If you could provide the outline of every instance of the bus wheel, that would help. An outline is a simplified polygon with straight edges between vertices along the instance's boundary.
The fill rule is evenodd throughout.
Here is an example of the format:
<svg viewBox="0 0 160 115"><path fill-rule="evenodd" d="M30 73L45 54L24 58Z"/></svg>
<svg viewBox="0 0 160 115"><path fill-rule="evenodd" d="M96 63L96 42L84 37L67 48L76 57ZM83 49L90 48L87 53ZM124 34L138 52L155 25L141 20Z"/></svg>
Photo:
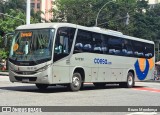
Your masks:
<svg viewBox="0 0 160 115"><path fill-rule="evenodd" d="M48 84L36 84L36 86L38 89L43 90L47 88L48 86Z"/></svg>
<svg viewBox="0 0 160 115"><path fill-rule="evenodd" d="M106 83L93 83L96 88L105 88Z"/></svg>
<svg viewBox="0 0 160 115"><path fill-rule="evenodd" d="M74 73L72 77L72 84L71 82L68 86L69 90L74 91L78 91L81 87L82 81L81 74L79 73Z"/></svg>
<svg viewBox="0 0 160 115"><path fill-rule="evenodd" d="M127 78L127 82L125 82L119 83L119 85L120 87L131 88L133 87L135 83L134 78L134 76L132 72L128 72Z"/></svg>

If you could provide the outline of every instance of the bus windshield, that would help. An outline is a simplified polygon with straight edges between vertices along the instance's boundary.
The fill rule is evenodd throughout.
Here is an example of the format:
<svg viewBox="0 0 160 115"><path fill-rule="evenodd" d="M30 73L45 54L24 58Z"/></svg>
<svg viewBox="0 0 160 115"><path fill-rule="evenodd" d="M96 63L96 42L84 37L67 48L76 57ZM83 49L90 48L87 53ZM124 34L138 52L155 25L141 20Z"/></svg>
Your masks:
<svg viewBox="0 0 160 115"><path fill-rule="evenodd" d="M13 63L17 65L21 65L25 66L39 64L44 62L48 60L51 60L52 54L52 49L53 39L55 31L54 29L39 29L37 30L20 30L16 31L15 36L14 36L12 41L10 53L9 60Z"/></svg>

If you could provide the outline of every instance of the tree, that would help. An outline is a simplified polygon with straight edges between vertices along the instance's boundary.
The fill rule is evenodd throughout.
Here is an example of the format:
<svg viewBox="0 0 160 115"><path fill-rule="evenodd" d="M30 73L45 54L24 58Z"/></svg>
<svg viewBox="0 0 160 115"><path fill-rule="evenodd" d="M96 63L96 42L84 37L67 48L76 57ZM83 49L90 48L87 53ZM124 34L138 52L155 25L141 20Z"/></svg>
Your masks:
<svg viewBox="0 0 160 115"><path fill-rule="evenodd" d="M51 21L65 22L66 21L72 23L88 26L92 26L94 22L95 16L93 10L93 3L97 0L58 0L54 3L56 3L57 9L56 7L53 11L54 16L54 20Z"/></svg>
<svg viewBox="0 0 160 115"><path fill-rule="evenodd" d="M144 3L144 5L140 4L143 6L147 6L146 7L146 8L143 12L140 10L138 10L133 17L134 18L133 23L135 25L132 32L133 34L133 36L139 37L144 39L153 40L160 39L159 35L158 35L160 32L160 30L158 29L160 26L160 15L158 15L160 11L160 5L158 5L151 9L146 5L145 5L147 3Z"/></svg>
<svg viewBox="0 0 160 115"><path fill-rule="evenodd" d="M116 2L112 2L112 3L106 5L106 6L102 11L100 15L100 26L106 28L106 27L110 29L117 30L127 34L129 34L129 32L125 32L129 29L125 29L132 25L132 23L130 23L127 27L126 24L127 12L130 15L130 20L132 20L132 17L131 16L134 15L135 12L134 11L136 7L136 1L134 0L117 0ZM103 23L105 23L108 25L103 25ZM102 22L102 26L101 24Z"/></svg>
<svg viewBox="0 0 160 115"><path fill-rule="evenodd" d="M31 10L31 23L39 23L44 19L41 18L41 14L44 14L42 13L44 12L40 11L35 12L32 8Z"/></svg>
<svg viewBox="0 0 160 115"><path fill-rule="evenodd" d="M18 9L21 10L24 14L26 10L26 0L5 0L7 1L1 0L3 3L4 8L3 9L3 13L7 13L11 10L10 9L16 10Z"/></svg>

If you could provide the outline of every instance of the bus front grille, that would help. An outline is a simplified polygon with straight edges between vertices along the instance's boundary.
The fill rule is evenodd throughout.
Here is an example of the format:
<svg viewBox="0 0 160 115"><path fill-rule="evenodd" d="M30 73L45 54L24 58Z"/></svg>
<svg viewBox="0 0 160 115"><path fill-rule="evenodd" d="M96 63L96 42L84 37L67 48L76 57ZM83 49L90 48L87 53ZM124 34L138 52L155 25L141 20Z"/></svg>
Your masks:
<svg viewBox="0 0 160 115"><path fill-rule="evenodd" d="M22 81L24 79L29 79L29 81L33 81L32 82L37 80L37 77L23 77L15 76L15 79L18 81Z"/></svg>
<svg viewBox="0 0 160 115"><path fill-rule="evenodd" d="M14 71L15 73L23 75L31 75L36 74L36 72L26 71Z"/></svg>

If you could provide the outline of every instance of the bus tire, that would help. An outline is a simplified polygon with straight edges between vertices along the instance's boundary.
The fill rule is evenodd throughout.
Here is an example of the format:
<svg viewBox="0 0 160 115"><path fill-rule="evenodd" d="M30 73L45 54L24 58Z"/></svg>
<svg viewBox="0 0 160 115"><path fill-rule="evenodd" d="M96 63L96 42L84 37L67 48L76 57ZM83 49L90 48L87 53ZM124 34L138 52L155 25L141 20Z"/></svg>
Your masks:
<svg viewBox="0 0 160 115"><path fill-rule="evenodd" d="M36 87L41 90L44 90L50 85L46 84L36 84Z"/></svg>
<svg viewBox="0 0 160 115"><path fill-rule="evenodd" d="M132 72L128 72L127 77L127 82L123 82L119 83L120 88L121 87L128 88L132 88L133 87L135 83L134 78L134 76Z"/></svg>
<svg viewBox="0 0 160 115"><path fill-rule="evenodd" d="M105 88L106 83L93 83L96 88Z"/></svg>
<svg viewBox="0 0 160 115"><path fill-rule="evenodd" d="M74 91L79 91L81 87L82 83L82 78L80 73L74 73L72 77L72 84L71 82L68 86L69 90Z"/></svg>

